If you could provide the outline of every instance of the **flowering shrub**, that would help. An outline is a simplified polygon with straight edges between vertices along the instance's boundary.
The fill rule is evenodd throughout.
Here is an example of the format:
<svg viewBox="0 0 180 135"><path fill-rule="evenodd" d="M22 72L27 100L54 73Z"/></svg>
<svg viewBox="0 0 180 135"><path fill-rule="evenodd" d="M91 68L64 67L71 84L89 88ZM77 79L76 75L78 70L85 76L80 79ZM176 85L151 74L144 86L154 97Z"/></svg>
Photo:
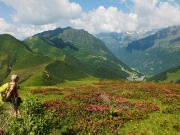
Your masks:
<svg viewBox="0 0 180 135"><path fill-rule="evenodd" d="M4 130L1 130L0 128L0 135L3 135L4 134Z"/></svg>
<svg viewBox="0 0 180 135"><path fill-rule="evenodd" d="M109 134L117 134L121 127L122 128L124 123L129 121L132 120L138 120L148 118L150 113L161 110L160 109L157 105L156 105L150 102L141 102L129 101L122 98L109 95L106 93L94 92L90 92L89 95L84 96L84 95L71 94L64 97L64 99L60 100L45 101L43 104L47 107L47 111L51 111L54 110L54 111L58 116L59 125L63 125L64 124L70 128L72 130L77 133L81 133L86 134L90 133ZM111 102L111 103L106 102L102 96L100 95L106 95L106 99L107 98L112 101ZM72 102L72 101L77 101L73 103Z"/></svg>
<svg viewBox="0 0 180 135"><path fill-rule="evenodd" d="M31 91L32 94L38 94L39 93L44 95L53 94L57 94L61 95L62 93L59 89L55 88L41 89L37 88Z"/></svg>
<svg viewBox="0 0 180 135"><path fill-rule="evenodd" d="M155 114L160 113L164 115L168 114L179 115L180 109L180 85L176 84L163 84L130 82L112 81L102 81L94 83L93 82L93 86L84 85L79 86L75 86L63 88L46 88L48 89L38 88L31 91L32 95L41 94L45 95L52 94L61 95L60 99L46 100L41 103L36 99L29 99L23 103L22 110L22 118L14 118L9 125L8 130L10 134L37 134L35 135L44 134L48 134L52 133L56 134L55 131L59 132L63 134L73 135L88 134L125 134L122 129L124 128L126 124L134 122L140 123L144 120L150 118L153 113ZM164 119L157 122L159 127L165 130L173 129L179 132L179 127L178 121L174 123L168 120ZM152 134L147 129L143 129L140 133L136 127L129 129L126 134ZM161 109L159 105L163 106Z"/></svg>

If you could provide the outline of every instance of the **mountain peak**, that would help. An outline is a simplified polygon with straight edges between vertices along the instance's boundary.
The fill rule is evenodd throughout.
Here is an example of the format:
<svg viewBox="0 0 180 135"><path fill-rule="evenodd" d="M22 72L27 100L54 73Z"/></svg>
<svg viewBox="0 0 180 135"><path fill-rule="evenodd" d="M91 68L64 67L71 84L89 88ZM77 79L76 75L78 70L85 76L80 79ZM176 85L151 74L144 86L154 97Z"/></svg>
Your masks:
<svg viewBox="0 0 180 135"><path fill-rule="evenodd" d="M139 40L134 41L127 46L126 50L131 52L131 51L135 50L139 51L137 50L141 50L143 51L152 47L156 45L157 45L161 44L161 48L162 47L169 42L173 42L177 40L179 40L180 30L180 26L170 26L172 27L168 27L163 29L159 31L154 34Z"/></svg>
<svg viewBox="0 0 180 135"><path fill-rule="evenodd" d="M11 39L9 38L14 39L18 40L16 38L9 34L0 34L0 36L3 40L4 37L4 39L8 38Z"/></svg>
<svg viewBox="0 0 180 135"><path fill-rule="evenodd" d="M87 65L92 68L83 67L83 71L85 69L93 76L101 76L113 78L113 74L115 78L120 77L124 78L129 76L129 73L133 71L132 70L122 62L115 57L108 49L104 44L102 41L95 37L93 35L82 29L74 29L70 27L66 27L68 28L58 28L54 30L47 31L37 34L30 39L25 40L25 42L33 51L37 52L37 51L41 53L41 54L45 54L44 50L48 56L58 57L58 58L62 56L67 55L75 59L81 63L84 63L81 65ZM39 40L39 41L32 39L38 37L36 36L44 38L42 39L44 40ZM108 72L106 73L109 74L104 76L102 72Z"/></svg>
<svg viewBox="0 0 180 135"><path fill-rule="evenodd" d="M65 30L69 29L73 29L71 27L61 28L60 27L53 30L50 30L39 33L36 34L32 37L38 36L50 39L55 36L56 36L60 33L61 33Z"/></svg>

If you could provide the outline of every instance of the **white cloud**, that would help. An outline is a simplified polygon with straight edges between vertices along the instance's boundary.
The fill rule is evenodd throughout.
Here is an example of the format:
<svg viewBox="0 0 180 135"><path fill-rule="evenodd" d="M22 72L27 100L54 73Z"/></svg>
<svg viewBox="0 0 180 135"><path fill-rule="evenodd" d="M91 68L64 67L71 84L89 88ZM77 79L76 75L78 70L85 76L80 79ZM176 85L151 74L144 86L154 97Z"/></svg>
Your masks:
<svg viewBox="0 0 180 135"><path fill-rule="evenodd" d="M128 14L124 14L121 10L120 12L116 7L111 7L107 8L107 9L102 6L99 7L99 8L90 12L82 14L81 18L75 19L71 21L72 25L73 23L75 27L79 28L83 28L89 31L89 32L94 33L105 31L107 32L112 31L110 32L115 31L119 32L123 30L135 30L136 27L137 15L132 13Z"/></svg>
<svg viewBox="0 0 180 135"><path fill-rule="evenodd" d="M39 31L32 26L32 27L23 26L25 27L20 27L16 29L17 33L16 37L21 39L25 39L24 38L32 36L32 35L37 33Z"/></svg>
<svg viewBox="0 0 180 135"><path fill-rule="evenodd" d="M169 2L162 2L158 0L132 0L135 4L133 11L134 13L138 15L138 29L147 29L160 28L169 26L174 25L180 25L180 10L178 5L174 4L173 5L168 3Z"/></svg>
<svg viewBox="0 0 180 135"><path fill-rule="evenodd" d="M2 18L0 18L0 33L7 33L11 34L20 39L24 39L25 38L46 30L54 29L58 27L65 27L69 26L80 29L84 29L93 34L101 32L114 32L129 31L138 30L143 31L175 25L180 25L180 8L178 4L176 4L174 0L166 0L169 2L163 2L160 0L119 0L125 4L131 3L132 8L130 13L127 13L121 10L116 7L110 7L106 8L102 6L98 7L98 8L88 12L82 12L82 9L79 4L75 3L70 3L69 0L7 0L1 0L7 5L11 6L15 11L12 15L13 20L19 22L17 26L13 25L7 22Z"/></svg>
<svg viewBox="0 0 180 135"><path fill-rule="evenodd" d="M13 20L17 22L22 22L35 25L42 25L55 22L62 19L70 19L78 17L79 15L82 11L81 7L78 4L74 3L70 3L69 0L0 0L2 1L7 5L12 7L14 8L16 12L12 15Z"/></svg>
<svg viewBox="0 0 180 135"><path fill-rule="evenodd" d="M91 11L87 13L83 13L80 18L72 20L71 21L75 28L82 28L92 33L105 32L109 32L114 31L119 32L123 30L123 31L144 30L144 31L157 28L161 28L173 25L180 25L180 12L179 5L178 5L174 3L163 2L159 0L131 0L134 4L133 8L131 13L124 13L123 11L119 10L115 7L104 8L103 6L100 7L95 10ZM127 2L127 0L121 0L121 2ZM170 1L173 2L172 0Z"/></svg>
<svg viewBox="0 0 180 135"><path fill-rule="evenodd" d="M14 32L13 32L16 28L16 27L8 23L2 18L0 18L0 34L6 34L4 33L9 34L14 34Z"/></svg>
<svg viewBox="0 0 180 135"><path fill-rule="evenodd" d="M18 34L14 37L16 37L20 39L24 39L28 37L32 37L31 36L44 31L56 29L54 28L58 27L54 24L49 24L45 25L38 26L30 25L24 25L20 27L17 27L16 32Z"/></svg>
<svg viewBox="0 0 180 135"><path fill-rule="evenodd" d="M14 25L10 24L7 22L2 18L0 18L0 34L10 34L15 37L22 40L33 35L44 31L56 29L54 28L58 27L54 24L50 24L38 26L30 25L23 25L19 27L18 27Z"/></svg>
<svg viewBox="0 0 180 135"><path fill-rule="evenodd" d="M53 30L53 29L57 28L56 24L49 24L45 25L42 25L41 28L42 29L45 31L49 30Z"/></svg>

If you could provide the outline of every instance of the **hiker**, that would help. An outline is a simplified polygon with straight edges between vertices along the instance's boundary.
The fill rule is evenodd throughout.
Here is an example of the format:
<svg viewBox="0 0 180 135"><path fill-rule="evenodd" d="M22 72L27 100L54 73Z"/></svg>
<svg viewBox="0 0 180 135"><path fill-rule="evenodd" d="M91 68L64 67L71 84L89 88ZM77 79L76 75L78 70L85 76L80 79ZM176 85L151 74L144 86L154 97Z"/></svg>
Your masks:
<svg viewBox="0 0 180 135"><path fill-rule="evenodd" d="M19 107L18 109L19 105L20 107L21 99L19 99L18 94L18 88L19 88L17 84L19 80L19 76L17 75L12 75L11 78L10 86L9 90L7 94L7 97L11 97L13 106L14 113L14 117L15 116L20 113L19 111Z"/></svg>

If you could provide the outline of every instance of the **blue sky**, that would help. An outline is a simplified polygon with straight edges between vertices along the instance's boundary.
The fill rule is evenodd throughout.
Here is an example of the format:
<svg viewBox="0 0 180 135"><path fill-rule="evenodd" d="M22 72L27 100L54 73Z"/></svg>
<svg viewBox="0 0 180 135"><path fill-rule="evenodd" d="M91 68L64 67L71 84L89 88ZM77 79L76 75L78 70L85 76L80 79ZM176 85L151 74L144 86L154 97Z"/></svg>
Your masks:
<svg viewBox="0 0 180 135"><path fill-rule="evenodd" d="M94 9L96 9L100 6L105 6L103 7L107 8L111 6L117 7L119 9L124 11L125 12L129 12L130 8L129 10L128 7L127 7L125 2L121 2L120 0L70 0L70 2L75 2L80 4L84 12L85 10L85 12L92 11ZM130 4L130 1L127 2Z"/></svg>
<svg viewBox="0 0 180 135"><path fill-rule="evenodd" d="M54 28L60 27L62 28L70 26L77 29L84 29L92 34L96 34L102 32L110 32L133 31L137 31L144 32L153 29L166 27L174 25L180 25L180 0L0 0L0 34L7 33L12 35L19 39L24 39L42 31L56 29Z"/></svg>

